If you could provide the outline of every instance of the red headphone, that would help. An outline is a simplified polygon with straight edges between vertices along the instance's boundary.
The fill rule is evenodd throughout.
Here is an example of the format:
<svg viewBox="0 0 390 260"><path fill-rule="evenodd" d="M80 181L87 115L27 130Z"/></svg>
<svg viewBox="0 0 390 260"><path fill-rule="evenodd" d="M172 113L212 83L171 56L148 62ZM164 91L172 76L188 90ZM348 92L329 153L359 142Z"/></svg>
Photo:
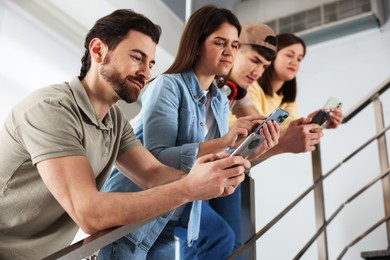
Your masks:
<svg viewBox="0 0 390 260"><path fill-rule="evenodd" d="M246 89L241 88L240 86L235 83L231 81L227 80L224 86L223 85L223 89L227 96L229 100L237 100L241 99L245 96L247 92Z"/></svg>

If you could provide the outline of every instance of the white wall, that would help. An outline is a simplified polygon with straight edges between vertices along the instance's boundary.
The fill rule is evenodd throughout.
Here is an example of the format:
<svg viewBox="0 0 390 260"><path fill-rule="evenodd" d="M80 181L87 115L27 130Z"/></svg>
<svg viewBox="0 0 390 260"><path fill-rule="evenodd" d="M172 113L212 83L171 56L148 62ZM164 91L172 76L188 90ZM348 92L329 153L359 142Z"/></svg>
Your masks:
<svg viewBox="0 0 390 260"><path fill-rule="evenodd" d="M78 73L80 66L80 62L81 53L76 53L66 45L56 40L41 28L34 21L22 16L18 13L10 9L0 1L0 50L0 84L2 92L0 96L0 122L3 122L8 112L14 104L35 89L49 84L61 82L69 80Z"/></svg>
<svg viewBox="0 0 390 260"><path fill-rule="evenodd" d="M300 114L303 116L323 105L329 96L334 96L343 100L346 112L382 81L390 76L390 30L383 32L375 29L309 47L298 78L299 90L298 97ZM22 12L9 8L5 1L0 0L0 84L2 92L0 96L0 123L15 103L35 89L53 83L66 81L78 74L82 50L78 51L51 35L46 27ZM257 226L258 230L277 214L311 184L311 169L310 154L295 155L285 154L270 159L253 169L253 176L256 181L256 196ZM311 236L315 231L313 204L313 196L311 195L303 201L298 210L294 210L272 231L258 241L258 259L291 259ZM346 208L339 219L329 227L329 247L330 259L335 259L346 245L383 215L382 196L379 191L373 189ZM375 143L350 163L342 166L334 175L325 181L326 197L326 212L328 216L357 189L368 180L379 173ZM326 131L321 144L324 173L330 169L368 138L374 134L373 109L369 107L353 121L336 130ZM366 239L348 251L344 259L359 259L361 251L387 248L383 225ZM388 125L390 117L390 94L386 93L382 98ZM317 249L312 246L303 259L316 259ZM162 53L168 63L173 59L168 53ZM125 105L128 114L138 109ZM265 10L277 12L274 7L268 6ZM246 17L257 16L245 11ZM269 5L272 1L261 1L265 5ZM281 16L285 8L281 8Z"/></svg>
<svg viewBox="0 0 390 260"><path fill-rule="evenodd" d="M2 95L0 95L0 124L3 122L9 110L22 98L37 88L51 84L70 80L79 73L81 65L80 61L84 52L83 43L85 34L96 20L118 8L130 8L147 16L154 22L162 26L163 31L156 53L156 63L152 71L152 77L160 74L172 63L177 47L183 24L161 1L148 0L140 2L133 0L126 1L94 0L96 7L90 10L90 1L68 0L69 1L56 0L31 1L15 0L0 0L0 62L0 85L2 89ZM131 118L139 109L139 104L135 103L130 105L120 102L120 106L126 109L125 113ZM81 31L82 39L77 38Z"/></svg>
<svg viewBox="0 0 390 260"><path fill-rule="evenodd" d="M378 28L308 47L307 54L302 64L298 79L299 90L298 94L299 112L302 117L313 111L321 107L331 95L343 100L343 110L347 112L383 81L390 78L390 31L381 32ZM252 175L256 182L256 196L257 230L261 228L311 185L312 181L310 154L285 154L268 160L253 168ZM312 192L302 203L300 211L294 210L273 231L261 238L257 244L258 259L292 259L316 231L314 216L313 197ZM347 245L372 225L384 216L382 193L378 184L356 200L346 206L337 219L329 226L328 235L329 259L335 259ZM325 188L326 213L328 217L355 192L380 173L378 159L377 144L373 143L355 158L341 167L324 182ZM375 134L375 125L373 109L370 105L361 115L336 130L325 130L325 135L321 142L322 164L323 172L327 172L348 156L351 152ZM383 250L388 248L383 224L380 228L349 250L343 259L359 259L361 251ZM390 90L381 97L384 108L387 126L390 120ZM303 259L317 259L316 244L304 255Z"/></svg>

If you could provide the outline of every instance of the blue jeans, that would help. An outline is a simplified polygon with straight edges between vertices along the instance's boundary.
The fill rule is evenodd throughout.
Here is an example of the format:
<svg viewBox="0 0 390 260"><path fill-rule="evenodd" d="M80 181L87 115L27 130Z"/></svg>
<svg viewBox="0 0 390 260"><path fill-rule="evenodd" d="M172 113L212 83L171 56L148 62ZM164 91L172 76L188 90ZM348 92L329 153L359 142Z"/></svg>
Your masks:
<svg viewBox="0 0 390 260"><path fill-rule="evenodd" d="M173 226L166 225L175 211L171 211L166 214L150 221L149 222L128 234L124 237L102 248L99 252L98 259L105 259L109 260L114 259L135 259L139 260L146 259L171 259L175 259L175 246L173 232ZM115 167L101 189L102 192L113 192L117 191L124 192L134 192L143 190L124 175L122 175Z"/></svg>
<svg viewBox="0 0 390 260"><path fill-rule="evenodd" d="M240 185L233 194L228 196L207 201L203 201L202 207L200 231L198 240L195 241L191 248L187 246L187 231L185 223L189 221L183 218L182 218L179 225L176 226L174 230L175 234L180 240L180 259L200 259L204 260L225 259L236 249L241 245L241 198ZM189 214L183 214L184 217Z"/></svg>
<svg viewBox="0 0 390 260"><path fill-rule="evenodd" d="M175 243L173 233L173 225L167 225L162 232L158 238L150 248L145 247L138 245L132 240L126 236L104 247L99 251L98 258L100 260L145 260L175 260Z"/></svg>
<svg viewBox="0 0 390 260"><path fill-rule="evenodd" d="M241 223L240 219L241 211L240 185L233 194L222 198L213 199L209 201L202 201L201 223L199 237L193 244L191 248L187 246L187 230L189 217L192 203L187 204L179 219L175 221L167 221L171 218L173 211L169 212L166 216L155 219L120 239L102 248L99 253L98 259L159 259L175 259L175 248L174 233L180 240L180 259L226 259L241 243ZM101 191L138 191L142 189L136 185L115 169L102 187Z"/></svg>

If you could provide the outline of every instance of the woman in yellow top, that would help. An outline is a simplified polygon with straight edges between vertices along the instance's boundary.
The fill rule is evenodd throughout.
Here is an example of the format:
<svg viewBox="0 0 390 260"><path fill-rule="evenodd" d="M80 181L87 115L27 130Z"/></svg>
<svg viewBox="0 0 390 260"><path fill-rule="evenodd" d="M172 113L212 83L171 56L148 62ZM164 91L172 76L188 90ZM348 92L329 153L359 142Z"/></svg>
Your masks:
<svg viewBox="0 0 390 260"><path fill-rule="evenodd" d="M306 52L306 46L303 40L293 34L287 33L277 35L277 54L275 59L258 80L249 87L247 96L243 99L236 102L235 106L231 108L231 112L238 118L243 116L260 114L268 116L275 108L279 107L289 112L289 116L282 124L280 129L282 134L279 140L279 144L267 153L264 157L268 157L272 155L287 152L299 153L300 152L313 151L323 135L321 127L315 124L310 124L311 118L317 111L313 112L306 118L298 118L296 101L297 89L296 76L299 70L301 61L304 59ZM329 123L327 128L335 128L339 126L343 118L342 112L340 108L334 108L330 113Z"/></svg>

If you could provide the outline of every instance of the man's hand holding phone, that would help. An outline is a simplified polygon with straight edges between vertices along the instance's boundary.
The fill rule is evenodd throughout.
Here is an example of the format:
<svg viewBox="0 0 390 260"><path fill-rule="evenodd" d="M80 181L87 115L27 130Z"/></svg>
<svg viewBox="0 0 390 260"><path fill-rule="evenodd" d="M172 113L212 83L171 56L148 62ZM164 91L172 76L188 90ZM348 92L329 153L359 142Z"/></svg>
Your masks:
<svg viewBox="0 0 390 260"><path fill-rule="evenodd" d="M244 158L255 159L276 145L277 145L280 133L279 125L288 117L288 112L284 111L283 109L277 108L261 123L257 126L253 132L231 153L231 156L240 155L244 157Z"/></svg>
<svg viewBox="0 0 390 260"><path fill-rule="evenodd" d="M260 134L264 139L260 144L248 157L249 160L254 160L256 159L279 143L280 131L279 123L277 121L273 120L269 120L264 124L260 130Z"/></svg>
<svg viewBox="0 0 390 260"><path fill-rule="evenodd" d="M267 117L261 116L244 116L246 117L241 117L237 119L233 126L231 127L226 135L222 137L224 140L224 147L229 147L233 149L238 147L242 142L242 141L250 135L252 131L259 123L260 122L266 118Z"/></svg>

